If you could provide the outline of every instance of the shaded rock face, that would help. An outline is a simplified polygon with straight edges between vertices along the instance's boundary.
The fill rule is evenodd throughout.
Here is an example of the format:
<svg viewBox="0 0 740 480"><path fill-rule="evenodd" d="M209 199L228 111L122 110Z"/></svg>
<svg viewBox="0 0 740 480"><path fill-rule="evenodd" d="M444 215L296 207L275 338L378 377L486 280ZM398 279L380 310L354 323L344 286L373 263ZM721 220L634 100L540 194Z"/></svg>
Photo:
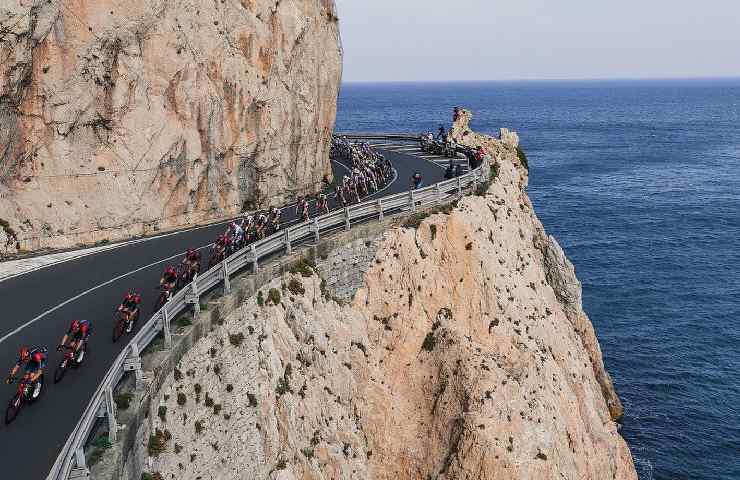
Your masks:
<svg viewBox="0 0 740 480"><path fill-rule="evenodd" d="M0 5L0 216L17 232L23 248L60 247L151 232L237 213L247 206L280 203L294 195L319 190L323 178L331 175L328 152L336 111L336 100L341 74L341 51L335 7L333 0L185 0L176 2L160 0L45 2L11 0Z"/></svg>
<svg viewBox="0 0 740 480"><path fill-rule="evenodd" d="M328 282L316 273L309 278L287 274L262 290L266 299L270 288L280 292L280 300L262 306L252 297L183 358L178 376L170 378L160 400L168 413L166 421L154 419L155 427L172 436L165 451L147 466L167 478L376 479L637 479L631 455L616 426L610 403L617 397L606 378L593 330L580 305L580 285L561 249L546 235L524 190L526 170L518 164L515 147L481 136L492 155L497 177L484 194L463 199L451 212L429 215L416 229L396 228L366 242L348 243L319 262L317 270L323 274L343 256L351 263L378 247L350 304L340 303ZM176 403L180 392L185 396L183 406Z"/></svg>

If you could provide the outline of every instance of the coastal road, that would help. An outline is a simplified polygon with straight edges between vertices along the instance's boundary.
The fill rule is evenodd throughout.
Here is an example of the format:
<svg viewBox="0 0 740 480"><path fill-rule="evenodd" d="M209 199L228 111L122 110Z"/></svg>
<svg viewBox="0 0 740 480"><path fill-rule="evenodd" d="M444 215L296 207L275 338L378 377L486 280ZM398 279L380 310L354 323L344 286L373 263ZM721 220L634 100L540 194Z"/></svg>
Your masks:
<svg viewBox="0 0 740 480"><path fill-rule="evenodd" d="M49 349L49 359L45 371L46 383L41 397L35 404L25 407L14 422L7 426L0 420L0 463L3 469L2 479L42 479L46 477L58 454L110 365L127 343L127 336L114 345L111 341L114 311L127 291L134 290L143 295L141 322L150 317L160 276L165 266L179 262L188 247L204 248L202 262L208 262L208 246L225 228L226 222L172 234L168 234L56 264L0 282L0 375L3 379L16 360L20 345L43 346ZM377 141L377 149L391 161L398 174L397 180L370 198L402 192L408 189L409 179L414 172L421 172L426 185L443 180L445 160L421 154L417 143ZM89 319L93 324L93 331L84 365L78 370L70 370L60 384L53 385L53 372L61 357L55 348L72 319ZM7 403L14 393L17 383L9 386L2 383L0 387L0 403L3 415ZM335 162L334 169L336 177L344 176L347 167ZM295 218L292 208L283 211L284 223Z"/></svg>

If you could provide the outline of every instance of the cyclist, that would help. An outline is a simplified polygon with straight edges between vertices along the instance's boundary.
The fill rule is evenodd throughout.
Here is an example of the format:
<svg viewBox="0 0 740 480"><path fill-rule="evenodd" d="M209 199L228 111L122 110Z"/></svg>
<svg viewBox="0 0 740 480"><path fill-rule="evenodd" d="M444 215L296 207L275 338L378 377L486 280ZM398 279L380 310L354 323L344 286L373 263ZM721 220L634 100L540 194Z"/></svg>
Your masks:
<svg viewBox="0 0 740 480"><path fill-rule="evenodd" d="M338 184L335 188L335 195L334 195L336 200L341 203L342 207L346 207L347 202L346 199L345 190L343 186L339 185Z"/></svg>
<svg viewBox="0 0 740 480"><path fill-rule="evenodd" d="M226 257L226 255L230 248L231 240L228 234L224 233L223 235L219 235L214 245L215 250L218 257L222 259Z"/></svg>
<svg viewBox="0 0 740 480"><path fill-rule="evenodd" d="M120 312L124 316L127 323L127 334L132 331L135 320L139 312L139 305L141 301L141 296L137 293L128 292L123 301L116 311Z"/></svg>
<svg viewBox="0 0 740 480"><path fill-rule="evenodd" d="M444 126L440 125L438 132L437 139L440 141L445 141L447 134L445 130Z"/></svg>
<svg viewBox="0 0 740 480"><path fill-rule="evenodd" d="M16 379L15 375L25 363L25 372L24 377L27 377L31 383L35 385L32 396L35 398L39 395L41 388L41 384L37 381L43 374L43 370L45 366L48 354L47 349L42 347L30 348L26 346L22 346L19 353L19 357L15 365L6 379L7 384L13 383Z"/></svg>
<svg viewBox="0 0 740 480"><path fill-rule="evenodd" d="M257 218L256 223L255 229L257 238L260 239L264 238L268 224L268 218L264 213L260 213Z"/></svg>
<svg viewBox="0 0 740 480"><path fill-rule="evenodd" d="M410 180L410 186L412 189L416 189L420 188L423 184L423 178L420 172L415 172L412 176Z"/></svg>
<svg viewBox="0 0 740 480"><path fill-rule="evenodd" d="M309 203L306 198L300 197L297 204L296 209L296 214L300 214L301 221L309 221Z"/></svg>
<svg viewBox="0 0 740 480"><path fill-rule="evenodd" d="M171 291L175 289L177 281L177 274L176 269L172 266L168 266L165 270L161 279L160 280L160 286L164 286L166 289Z"/></svg>
<svg viewBox="0 0 740 480"><path fill-rule="evenodd" d="M280 228L280 224L282 212L280 208L276 207L272 207L270 210L269 220L270 222L270 227L273 233L278 231Z"/></svg>
<svg viewBox="0 0 740 480"><path fill-rule="evenodd" d="M317 197L316 204L317 214L321 215L322 214L328 214L329 212L328 199L326 195L321 192Z"/></svg>
<svg viewBox="0 0 740 480"><path fill-rule="evenodd" d="M200 268L200 252L193 248L189 248L186 253L184 258L182 262L188 270L188 281L192 281L199 274Z"/></svg>
<svg viewBox="0 0 740 480"><path fill-rule="evenodd" d="M65 334L57 347L57 351L63 350L67 345L67 341L71 340L70 348L73 348L76 358L82 346L88 339L92 331L92 325L90 321L86 320L73 320L68 330Z"/></svg>
<svg viewBox="0 0 740 480"><path fill-rule="evenodd" d="M245 244L253 242L254 237L253 233L254 229L254 216L248 215L244 218L243 225L245 240Z"/></svg>
<svg viewBox="0 0 740 480"><path fill-rule="evenodd" d="M236 250L240 248L242 245L244 234L243 229L238 223L234 221L229 224L226 234L230 237L231 243L231 247L228 253L231 253Z"/></svg>

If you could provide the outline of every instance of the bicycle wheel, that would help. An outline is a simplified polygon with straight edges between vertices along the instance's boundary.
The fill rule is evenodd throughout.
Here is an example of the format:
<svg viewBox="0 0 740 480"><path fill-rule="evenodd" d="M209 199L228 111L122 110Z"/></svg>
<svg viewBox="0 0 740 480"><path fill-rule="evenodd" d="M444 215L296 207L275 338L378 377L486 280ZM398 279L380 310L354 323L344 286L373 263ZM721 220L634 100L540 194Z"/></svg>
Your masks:
<svg viewBox="0 0 740 480"><path fill-rule="evenodd" d="M64 376L66 372L67 360L66 356L59 364L55 370L53 379L55 384L61 381Z"/></svg>

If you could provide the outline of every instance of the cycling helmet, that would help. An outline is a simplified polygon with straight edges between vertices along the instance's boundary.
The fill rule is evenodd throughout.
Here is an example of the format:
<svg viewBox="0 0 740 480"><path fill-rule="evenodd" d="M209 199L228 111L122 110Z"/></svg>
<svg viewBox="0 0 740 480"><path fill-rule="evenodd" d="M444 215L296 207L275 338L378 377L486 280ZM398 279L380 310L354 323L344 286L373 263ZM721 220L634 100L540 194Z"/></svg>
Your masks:
<svg viewBox="0 0 740 480"><path fill-rule="evenodd" d="M29 358L30 354L29 348L26 346L22 346L19 353L21 360L26 360Z"/></svg>
<svg viewBox="0 0 740 480"><path fill-rule="evenodd" d="M70 330L72 333L76 333L80 328L80 324L79 320L73 320L70 327Z"/></svg>
<svg viewBox="0 0 740 480"><path fill-rule="evenodd" d="M176 274L176 271L174 267L170 266L168 266L165 271L166 275L167 274L173 275Z"/></svg>

